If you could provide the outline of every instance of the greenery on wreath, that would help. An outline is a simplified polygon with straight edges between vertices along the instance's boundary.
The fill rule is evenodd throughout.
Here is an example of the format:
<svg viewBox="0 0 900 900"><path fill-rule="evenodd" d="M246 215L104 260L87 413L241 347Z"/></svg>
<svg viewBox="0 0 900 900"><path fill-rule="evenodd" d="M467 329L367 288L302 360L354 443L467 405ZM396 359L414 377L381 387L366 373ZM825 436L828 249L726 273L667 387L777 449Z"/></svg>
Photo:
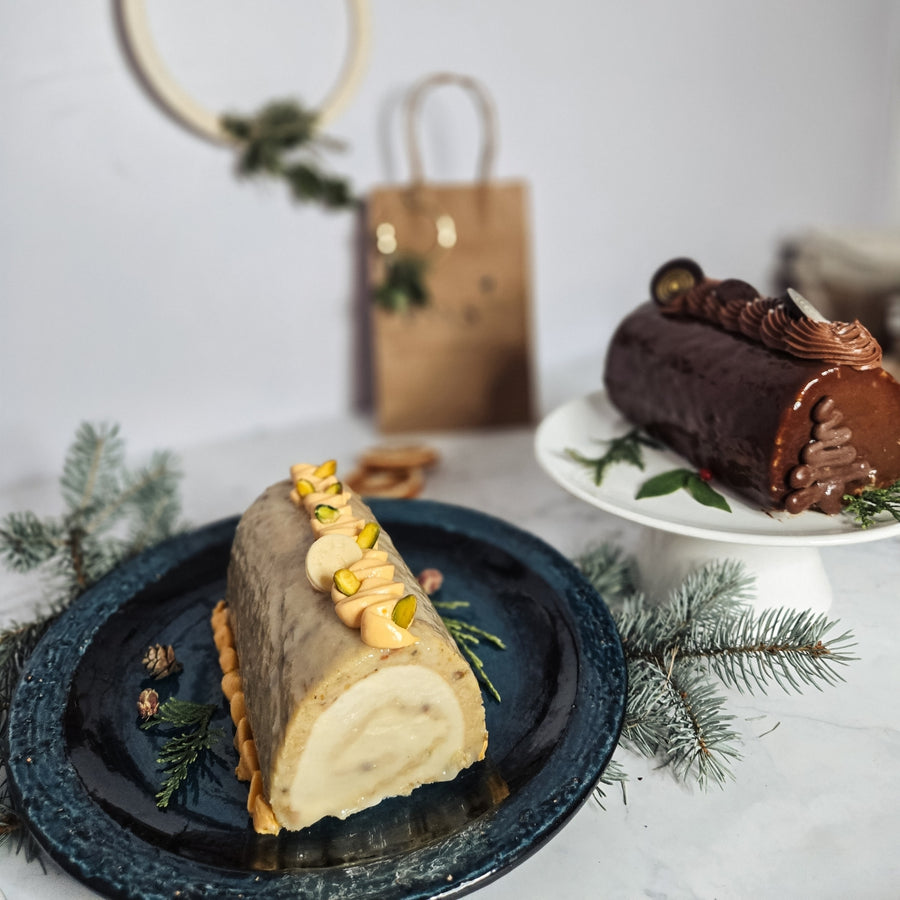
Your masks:
<svg viewBox="0 0 900 900"><path fill-rule="evenodd" d="M325 173L316 159L323 148L335 148L337 143L316 133L317 114L304 108L294 101L273 101L266 105L254 116L246 117L229 114L221 118L221 125L238 146L237 171L244 177L264 176L284 180L294 199L301 202L317 202L330 209L341 209L353 206L357 202L346 179Z"/></svg>

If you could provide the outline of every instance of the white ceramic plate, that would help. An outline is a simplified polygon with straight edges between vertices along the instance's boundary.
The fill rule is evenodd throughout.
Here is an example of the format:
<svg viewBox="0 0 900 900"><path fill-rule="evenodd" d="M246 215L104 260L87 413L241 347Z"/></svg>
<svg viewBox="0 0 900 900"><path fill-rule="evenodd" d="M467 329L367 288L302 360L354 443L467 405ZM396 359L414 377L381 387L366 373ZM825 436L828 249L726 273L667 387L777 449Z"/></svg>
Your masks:
<svg viewBox="0 0 900 900"><path fill-rule="evenodd" d="M751 506L731 492L714 485L728 500L732 513L701 505L683 491L660 497L637 500L634 495L648 478L671 469L688 465L683 458L667 450L644 449L645 470L624 463L610 467L600 485L596 485L590 468L572 459L565 451L570 448L588 457L597 457L605 451L603 441L625 434L631 426L611 404L602 390L566 403L548 415L536 430L535 447L538 462L552 478L570 493L607 512L644 525L686 536L726 542L784 546L821 546L872 541L900 535L900 524L890 517L864 530L847 515L828 516L813 511L794 516L786 513L768 513Z"/></svg>

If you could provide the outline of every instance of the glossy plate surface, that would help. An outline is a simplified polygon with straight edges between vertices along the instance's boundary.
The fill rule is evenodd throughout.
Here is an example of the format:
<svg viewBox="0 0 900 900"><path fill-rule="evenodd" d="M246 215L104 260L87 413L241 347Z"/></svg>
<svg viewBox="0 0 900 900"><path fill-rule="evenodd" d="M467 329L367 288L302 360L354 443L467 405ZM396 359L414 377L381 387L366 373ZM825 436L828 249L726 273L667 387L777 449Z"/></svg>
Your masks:
<svg viewBox="0 0 900 900"><path fill-rule="evenodd" d="M301 832L262 837L253 833L245 810L246 786L234 779L233 729L219 690L219 671L208 623L209 612L224 593L228 556L237 518L171 540L124 565L78 599L50 629L30 659L12 703L10 765L13 786L38 841L74 876L108 896L143 898L199 897L418 898L462 895L503 873L540 847L588 797L617 742L625 700L625 667L616 629L603 602L569 561L537 538L506 523L470 510L431 501L381 501L370 504L414 571L433 566L444 571L444 585L436 600L467 600L471 606L450 613L502 637L508 649L478 648L503 702L485 701L490 742L487 758L448 783L425 786L342 821L328 818ZM166 696L220 704L213 723L224 731L202 772L165 812L155 806L160 773L155 761L164 737L139 729L135 703L140 690L150 686ZM151 683L140 661L147 646L172 643L185 668L179 675Z"/></svg>
<svg viewBox="0 0 900 900"><path fill-rule="evenodd" d="M605 453L604 441L624 435L632 427L611 404L603 390L568 402L549 414L537 429L535 444L536 458L545 471L570 493L605 511L647 526L686 536L726 542L776 546L821 546L864 542L900 536L900 524L890 517L864 530L847 515L828 516L813 512L793 516L785 512L769 513L750 506L738 496L717 485L712 485L727 497L732 513L700 505L682 490L665 496L636 500L635 495L641 484L654 475L691 465L669 450L644 449L645 470L626 464L611 465L599 487L595 482L590 468L570 458L565 452L569 447L591 459Z"/></svg>

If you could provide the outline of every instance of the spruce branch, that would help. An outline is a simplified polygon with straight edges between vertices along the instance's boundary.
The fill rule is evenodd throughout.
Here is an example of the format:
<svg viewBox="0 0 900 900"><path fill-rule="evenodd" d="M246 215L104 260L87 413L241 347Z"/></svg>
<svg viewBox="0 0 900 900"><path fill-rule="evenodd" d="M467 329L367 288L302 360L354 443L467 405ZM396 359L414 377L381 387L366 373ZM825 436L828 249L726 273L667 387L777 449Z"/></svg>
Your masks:
<svg viewBox="0 0 900 900"><path fill-rule="evenodd" d="M589 552L586 552L575 560L576 565L602 597L623 598L637 594L637 574L634 560L623 553L621 549L609 544L605 544Z"/></svg>
<svg viewBox="0 0 900 900"><path fill-rule="evenodd" d="M694 641L686 641L681 649L682 656L702 660L723 683L742 692L757 688L765 692L769 684L774 683L787 692L801 692L806 685L821 690L823 685L833 685L843 680L837 668L848 664L855 659L848 651L855 646L852 634L846 631L829 638L838 624L824 615L802 610L770 609L756 617L746 611L738 615L723 616L708 641L695 636Z"/></svg>
<svg viewBox="0 0 900 900"><path fill-rule="evenodd" d="M30 859L34 845L20 830L20 819L8 791L8 711L25 662L52 621L79 595L125 559L174 534L179 527L178 471L171 453L156 453L148 466L131 473L125 466L125 447L117 425L81 424L65 457L60 485L65 512L57 518L41 518L32 512L13 512L0 519L0 561L13 572L41 570L49 574L52 594L47 608L33 621L23 625L13 623L0 630L0 841L16 832Z"/></svg>
<svg viewBox="0 0 900 900"><path fill-rule="evenodd" d="M64 530L58 523L40 519L33 512L9 513L0 525L0 559L10 570L22 573L30 571L49 561L64 545Z"/></svg>
<svg viewBox="0 0 900 900"><path fill-rule="evenodd" d="M605 809L604 802L606 798L606 788L617 785L621 789L623 803L627 804L626 787L628 780L627 773L618 760L613 756L605 768L593 790L593 797L600 807Z"/></svg>
<svg viewBox="0 0 900 900"><path fill-rule="evenodd" d="M740 758L737 736L717 685L752 692L776 684L788 692L834 684L842 680L839 669L854 658L847 652L854 646L851 632L844 631L832 636L837 624L814 612L780 609L756 613L747 604L753 584L743 567L734 561L714 562L688 576L661 605L652 605L631 587L626 560L606 545L576 560L582 571L609 602L624 650L628 675L628 690L621 744L643 756L658 759L680 780L692 779L704 788L732 778L731 763Z"/></svg>
<svg viewBox="0 0 900 900"><path fill-rule="evenodd" d="M147 466L131 473L124 465L124 444L117 426L84 424L79 427L66 456L60 486L66 512L57 519L41 519L32 512L10 513L0 521L0 558L11 570L23 572L42 567L56 577L60 593L71 599L81 593L126 558L174 534L179 528L180 503L178 493L179 473L173 456L167 452L156 452Z"/></svg>

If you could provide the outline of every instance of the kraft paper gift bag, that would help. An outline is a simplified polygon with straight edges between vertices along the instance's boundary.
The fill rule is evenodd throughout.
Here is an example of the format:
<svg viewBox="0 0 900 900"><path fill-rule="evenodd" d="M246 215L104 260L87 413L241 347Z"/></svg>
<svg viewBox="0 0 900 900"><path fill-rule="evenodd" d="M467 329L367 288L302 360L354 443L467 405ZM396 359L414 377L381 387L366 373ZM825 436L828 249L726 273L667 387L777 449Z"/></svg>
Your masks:
<svg viewBox="0 0 900 900"><path fill-rule="evenodd" d="M494 124L491 104L482 86L468 77L444 74L428 77L407 98L407 132L411 179L407 186L374 188L368 199L366 228L369 241L368 278L373 305L371 322L376 414L379 428L385 432L483 427L531 422L533 415L531 288L526 185L520 181L493 181L490 176L494 152ZM423 94L431 87L454 83L467 89L478 103L485 134L478 180L468 184L436 185L425 180L414 129Z"/></svg>

